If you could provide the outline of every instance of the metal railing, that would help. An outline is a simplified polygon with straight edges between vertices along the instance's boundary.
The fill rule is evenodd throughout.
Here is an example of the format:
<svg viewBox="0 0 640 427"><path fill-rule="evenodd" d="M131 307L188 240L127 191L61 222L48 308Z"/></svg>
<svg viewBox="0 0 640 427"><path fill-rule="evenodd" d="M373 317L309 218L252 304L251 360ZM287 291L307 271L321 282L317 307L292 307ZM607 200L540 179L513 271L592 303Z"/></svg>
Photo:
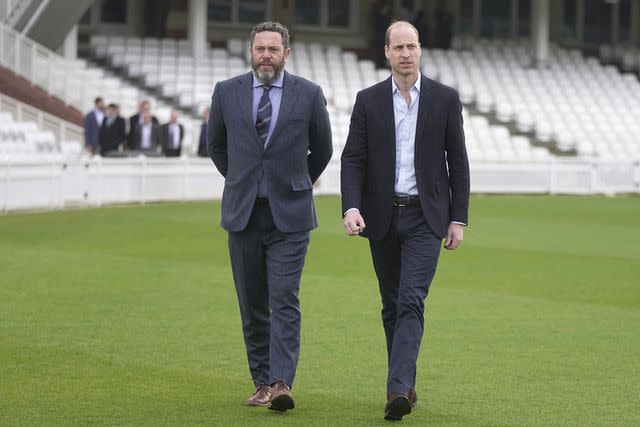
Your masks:
<svg viewBox="0 0 640 427"><path fill-rule="evenodd" d="M17 32L3 23L0 23L0 64L51 94L56 96L67 104L76 108L81 111L87 108L86 100L92 98L93 94L88 92L93 91L85 84L88 80L86 70L81 68L65 59L65 58Z"/></svg>
<svg viewBox="0 0 640 427"><path fill-rule="evenodd" d="M0 21L12 27L15 27L24 15L28 13L30 6L31 8L35 0L2 0L0 3Z"/></svg>

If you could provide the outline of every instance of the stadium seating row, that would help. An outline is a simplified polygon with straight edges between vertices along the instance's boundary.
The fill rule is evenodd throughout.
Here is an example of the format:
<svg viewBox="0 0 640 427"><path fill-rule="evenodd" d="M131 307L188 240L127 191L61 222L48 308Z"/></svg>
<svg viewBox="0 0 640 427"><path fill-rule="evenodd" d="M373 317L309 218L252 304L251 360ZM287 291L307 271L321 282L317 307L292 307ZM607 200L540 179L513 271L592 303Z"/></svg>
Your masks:
<svg viewBox="0 0 640 427"><path fill-rule="evenodd" d="M463 103L474 104L479 111L487 115L495 115L497 120L507 125L513 125L521 132L533 132L537 140L544 142L556 141L558 149L565 151L576 150L579 155L607 158L623 158L640 155L640 124L631 112L640 110L640 83L634 74L621 74L615 66L603 66L596 58L584 58L581 52L552 46L549 67L545 69L531 68L529 64L527 45L521 42L505 41L481 41L464 50L426 50L423 56L423 70L426 74L458 89Z"/></svg>
<svg viewBox="0 0 640 427"><path fill-rule="evenodd" d="M247 40L230 39L224 54L218 49L209 49L203 59L191 57L185 41L173 42L179 46L181 42L184 49L164 49L164 40L146 39L108 38L101 36L92 38L91 45L95 56L117 68L132 47L137 56L131 63L121 67L130 77L139 78L149 87L158 89L164 96L173 97L180 107L200 111L209 104L212 90L216 82L249 70ZM358 91L388 77L390 72L385 69L377 70L372 60L359 60L353 52L346 52L336 45L323 45L319 43L293 42L292 53L287 63L287 69L293 73L317 82L323 89L328 102L328 108L333 129L334 155L332 162L339 162L339 157L347 136L351 109ZM503 160L522 159L544 159L550 156L548 149L531 146L529 138L521 135L513 137L505 126L491 125L485 120L478 121L476 128L464 127L468 134L470 157L478 159ZM151 44L151 51L143 51ZM143 53L139 54L141 45Z"/></svg>
<svg viewBox="0 0 640 427"><path fill-rule="evenodd" d="M632 45L622 44L614 45L604 44L599 46L599 54L600 60L604 63L614 63L619 64L624 72L640 72L640 49Z"/></svg>
<svg viewBox="0 0 640 427"><path fill-rule="evenodd" d="M78 141L71 142L63 141L57 141L53 132L45 130L41 130L35 122L31 121L15 121L10 113L6 112L0 112L0 157L4 162L8 161L12 162L19 161L43 161L48 162L54 159L68 158L73 156L77 156L81 154L81 146Z"/></svg>

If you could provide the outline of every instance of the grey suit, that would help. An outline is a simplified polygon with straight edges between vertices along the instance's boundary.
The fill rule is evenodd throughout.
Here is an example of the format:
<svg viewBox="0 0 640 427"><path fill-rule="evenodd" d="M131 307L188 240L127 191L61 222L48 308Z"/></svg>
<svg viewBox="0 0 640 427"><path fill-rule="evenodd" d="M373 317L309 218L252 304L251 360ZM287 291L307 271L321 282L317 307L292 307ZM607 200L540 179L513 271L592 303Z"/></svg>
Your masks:
<svg viewBox="0 0 640 427"><path fill-rule="evenodd" d="M207 151L225 180L222 202L222 227L229 232L229 248L234 279L240 307L250 369L255 385L270 384L281 380L292 386L299 354L300 322L298 291L310 231L318 226L312 196L312 187L330 160L332 153L331 130L324 96L320 87L304 79L284 72L281 103L274 130L265 149L259 138L252 117L253 76L251 72L216 84L213 95L207 130ZM259 189L266 190L268 201L256 199Z"/></svg>

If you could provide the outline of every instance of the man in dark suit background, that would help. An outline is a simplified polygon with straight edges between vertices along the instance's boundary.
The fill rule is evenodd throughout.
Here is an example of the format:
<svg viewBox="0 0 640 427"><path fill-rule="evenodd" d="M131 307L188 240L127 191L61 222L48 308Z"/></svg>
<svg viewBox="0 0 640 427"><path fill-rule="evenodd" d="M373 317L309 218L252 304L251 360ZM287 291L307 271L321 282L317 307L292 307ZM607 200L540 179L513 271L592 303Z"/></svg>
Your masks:
<svg viewBox="0 0 640 427"><path fill-rule="evenodd" d="M208 157L206 145L206 138L207 124L209 117L209 113L210 109L208 107L203 110L201 117L203 121L201 127L198 146L197 155L200 157Z"/></svg>
<svg viewBox="0 0 640 427"><path fill-rule="evenodd" d="M184 129L182 125L177 122L179 114L177 110L172 110L170 117L170 121L160 127L160 135L163 154L167 157L180 157L182 146L182 142L184 135Z"/></svg>
<svg viewBox="0 0 640 427"><path fill-rule="evenodd" d="M125 122L124 118L119 116L119 109L118 105L113 103L108 105L106 111L105 118L100 129L99 140L100 152L102 156L109 155L108 152L118 152L126 141Z"/></svg>
<svg viewBox="0 0 640 427"><path fill-rule="evenodd" d="M342 156L341 185L344 229L348 235L363 235L369 239L370 249L382 299L382 318L387 342L388 364L386 419L397 420L410 413L417 399L415 390L416 364L424 327L424 302L435 272L440 251L441 239L445 238L445 249L454 250L463 240L463 227L468 221L469 187L469 172L459 97L455 90L422 76L419 70L421 52L418 32L410 23L399 21L391 25L386 32L384 51L392 69L390 78L358 93L353 110L348 138Z"/></svg>
<svg viewBox="0 0 640 427"><path fill-rule="evenodd" d="M153 124L158 125L159 123L156 117L151 114L150 108L150 104L148 100L142 100L139 105L139 108L138 112L129 118L129 124L128 143L130 150L133 145L133 140L136 133L136 128L143 123L143 118L145 113L149 113Z"/></svg>
<svg viewBox="0 0 640 427"><path fill-rule="evenodd" d="M94 101L94 109L86 115L84 120L85 142L85 149L91 154L98 152L99 138L99 134L104 118L104 102L101 97L97 97Z"/></svg>
<svg viewBox="0 0 640 427"><path fill-rule="evenodd" d="M295 407L291 391L298 361L300 340L299 285L311 230L317 227L312 191L313 184L324 170L332 155L331 131L325 98L320 87L309 81L283 71L290 52L288 30L279 23L263 22L253 28L250 38L253 71L216 84L213 94L207 130L207 150L217 168L225 178L222 202L222 227L227 230L232 270L240 308L250 370L256 391L244 404L252 406L268 405L271 410L284 411Z"/></svg>
<svg viewBox="0 0 640 427"><path fill-rule="evenodd" d="M133 150L137 150L153 154L154 153L159 153L161 148L160 133L160 129L158 125L153 122L149 112L142 113L142 124L135 127L133 134L133 138L131 138L130 148Z"/></svg>

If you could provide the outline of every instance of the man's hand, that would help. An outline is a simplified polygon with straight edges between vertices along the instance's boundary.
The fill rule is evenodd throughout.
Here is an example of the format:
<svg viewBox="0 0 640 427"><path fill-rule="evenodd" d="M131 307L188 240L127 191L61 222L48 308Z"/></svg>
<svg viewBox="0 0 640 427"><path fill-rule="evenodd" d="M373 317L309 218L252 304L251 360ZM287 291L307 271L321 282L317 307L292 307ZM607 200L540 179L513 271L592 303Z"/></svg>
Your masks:
<svg viewBox="0 0 640 427"><path fill-rule="evenodd" d="M463 239L463 227L461 224L451 223L448 228L447 237L445 241L445 249L450 250L454 250L462 243Z"/></svg>
<svg viewBox="0 0 640 427"><path fill-rule="evenodd" d="M366 225L360 213L356 210L351 210L346 213L343 220L343 224L346 234L350 236L354 236L360 234L361 231L363 231Z"/></svg>

